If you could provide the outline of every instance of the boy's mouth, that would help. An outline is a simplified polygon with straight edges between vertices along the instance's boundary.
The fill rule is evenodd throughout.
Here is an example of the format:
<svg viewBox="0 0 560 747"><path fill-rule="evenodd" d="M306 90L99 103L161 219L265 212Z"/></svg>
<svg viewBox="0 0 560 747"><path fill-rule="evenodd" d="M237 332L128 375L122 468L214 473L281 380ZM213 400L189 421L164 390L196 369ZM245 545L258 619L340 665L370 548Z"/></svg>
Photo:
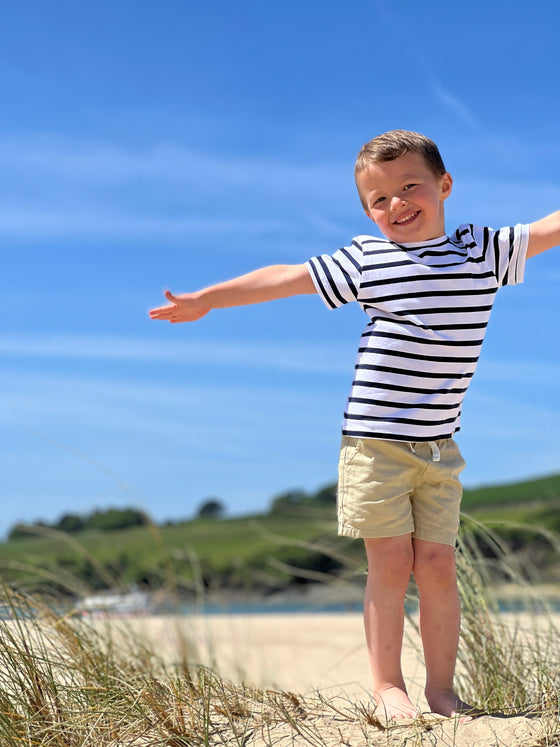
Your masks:
<svg viewBox="0 0 560 747"><path fill-rule="evenodd" d="M418 215L420 211L418 210L406 215L399 219L394 221L394 225L406 225L410 223L415 220Z"/></svg>

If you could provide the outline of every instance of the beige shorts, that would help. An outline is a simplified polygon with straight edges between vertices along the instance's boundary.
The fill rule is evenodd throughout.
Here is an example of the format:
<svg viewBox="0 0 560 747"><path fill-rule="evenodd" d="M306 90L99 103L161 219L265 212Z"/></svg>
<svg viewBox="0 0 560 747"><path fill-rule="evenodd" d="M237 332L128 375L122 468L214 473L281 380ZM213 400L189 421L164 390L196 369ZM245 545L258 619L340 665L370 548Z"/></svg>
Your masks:
<svg viewBox="0 0 560 747"><path fill-rule="evenodd" d="M454 439L413 443L376 439L354 438L343 436L339 464L338 501L339 534L352 537L371 538L391 537L411 534L415 538L454 546L458 529L462 487L458 477L466 464Z"/></svg>

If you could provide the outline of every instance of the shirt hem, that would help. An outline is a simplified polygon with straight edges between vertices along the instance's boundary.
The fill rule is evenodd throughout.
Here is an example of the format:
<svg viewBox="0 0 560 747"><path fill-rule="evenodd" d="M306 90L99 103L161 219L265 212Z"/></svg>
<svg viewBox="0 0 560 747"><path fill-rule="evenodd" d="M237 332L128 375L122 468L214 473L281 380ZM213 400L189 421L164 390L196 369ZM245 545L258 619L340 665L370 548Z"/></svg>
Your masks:
<svg viewBox="0 0 560 747"><path fill-rule="evenodd" d="M404 435L398 434L374 432L362 431L352 431L342 428L342 435L351 438L368 438L389 441L394 441L414 443L427 442L433 442L453 438L454 434L458 432L460 428L444 434L436 434L428 436L424 436L409 434Z"/></svg>

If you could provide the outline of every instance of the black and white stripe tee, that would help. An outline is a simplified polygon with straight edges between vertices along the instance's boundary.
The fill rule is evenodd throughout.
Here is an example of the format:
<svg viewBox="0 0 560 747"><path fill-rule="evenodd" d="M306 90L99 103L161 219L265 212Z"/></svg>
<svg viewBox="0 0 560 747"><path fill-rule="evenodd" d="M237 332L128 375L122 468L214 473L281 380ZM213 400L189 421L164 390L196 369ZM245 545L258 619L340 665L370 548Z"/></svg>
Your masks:
<svg viewBox="0 0 560 747"><path fill-rule="evenodd" d="M317 290L327 306L333 309L356 299L370 318L360 340L353 383L344 418L343 433L348 436L407 441L432 441L450 437L459 429L462 401L475 370L496 292L500 286L522 282L529 234L528 225L494 229L469 225L460 226L454 234L423 242L400 245L385 239L362 235L332 255L322 255L310 259L307 264Z"/></svg>

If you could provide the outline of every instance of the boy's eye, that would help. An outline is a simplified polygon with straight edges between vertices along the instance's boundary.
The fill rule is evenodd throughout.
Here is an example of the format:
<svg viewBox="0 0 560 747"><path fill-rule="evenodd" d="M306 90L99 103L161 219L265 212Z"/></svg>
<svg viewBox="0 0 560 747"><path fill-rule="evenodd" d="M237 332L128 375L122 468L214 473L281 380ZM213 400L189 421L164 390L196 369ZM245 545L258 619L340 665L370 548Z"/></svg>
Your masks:
<svg viewBox="0 0 560 747"><path fill-rule="evenodd" d="M385 197L381 196L379 197L377 197L373 202L373 206L375 206L377 205L386 199Z"/></svg>
<svg viewBox="0 0 560 747"><path fill-rule="evenodd" d="M410 183L405 186L403 191L405 191L417 185L414 184L416 183Z"/></svg>

